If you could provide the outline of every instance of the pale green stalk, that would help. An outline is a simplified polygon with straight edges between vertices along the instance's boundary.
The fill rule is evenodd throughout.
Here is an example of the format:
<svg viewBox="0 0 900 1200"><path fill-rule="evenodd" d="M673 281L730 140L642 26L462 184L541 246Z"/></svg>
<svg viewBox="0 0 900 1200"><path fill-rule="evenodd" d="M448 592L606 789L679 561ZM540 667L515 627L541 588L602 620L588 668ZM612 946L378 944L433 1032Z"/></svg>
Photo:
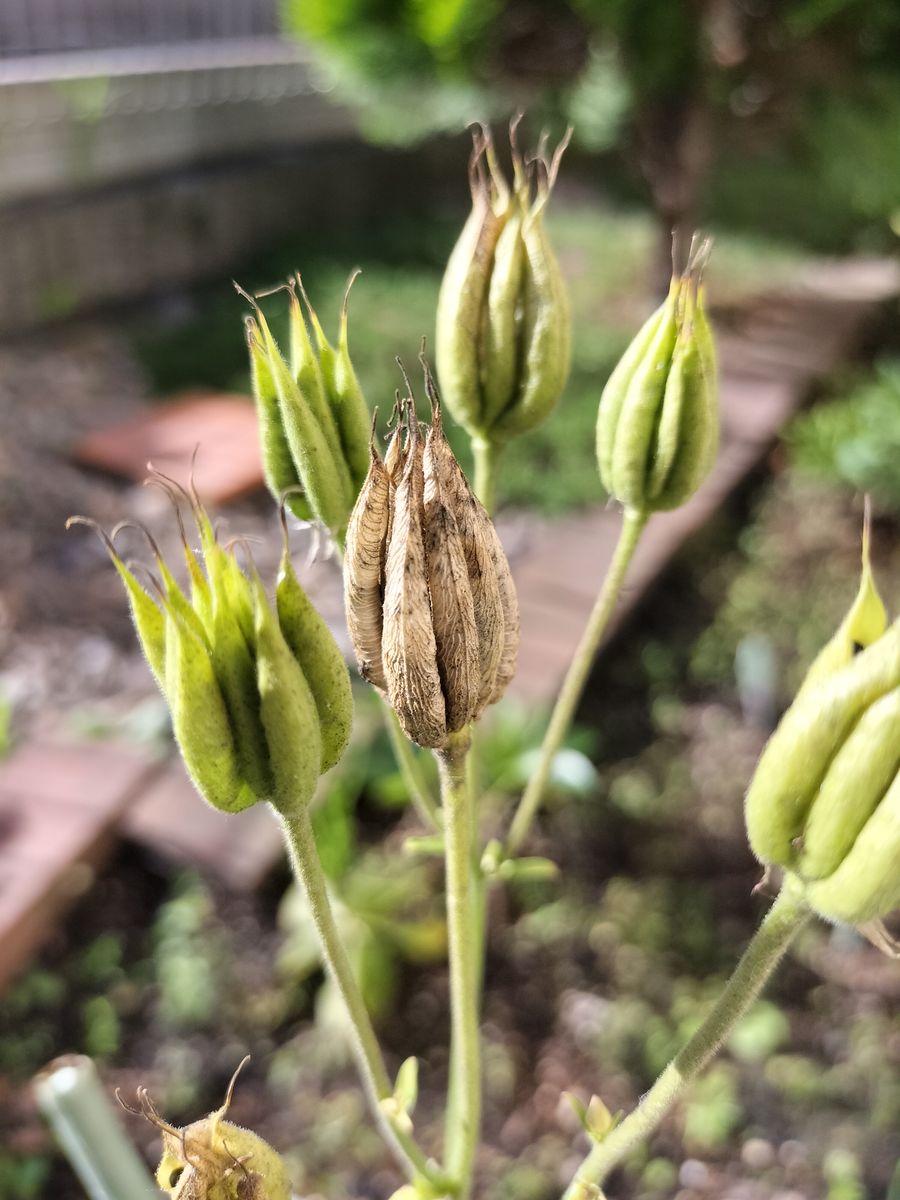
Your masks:
<svg viewBox="0 0 900 1200"><path fill-rule="evenodd" d="M797 884L786 883L751 941L711 1012L631 1113L590 1151L565 1194L564 1200L597 1200L597 1190L634 1147L653 1132L683 1090L707 1065L738 1022L753 1004L793 939L810 915Z"/></svg>
<svg viewBox="0 0 900 1200"><path fill-rule="evenodd" d="M554 759L570 726L605 631L616 604L629 565L648 517L647 513L626 508L620 534L609 569L561 688L541 747L540 758L516 809L506 842L506 853L511 857L520 850L542 801L551 773Z"/></svg>
<svg viewBox="0 0 900 1200"><path fill-rule="evenodd" d="M304 807L298 812L279 816L284 830L294 870L307 898L319 941L324 964L341 997L351 1030L355 1056L372 1110L386 1140L411 1179L424 1178L445 1191L447 1182L440 1171L425 1156L402 1119L393 1119L389 1110L393 1089L371 1021L336 924L328 895L327 885L317 850L309 810Z"/></svg>
<svg viewBox="0 0 900 1200"><path fill-rule="evenodd" d="M51 1126L62 1150L91 1200L151 1200L159 1195L153 1180L136 1151L126 1137L99 1079L93 1061L83 1056L69 1056L52 1062L35 1080L35 1096L40 1110Z"/></svg>
<svg viewBox="0 0 900 1200"><path fill-rule="evenodd" d="M474 481L473 490L487 511L492 514L495 506L495 469L500 447L487 437L472 435L471 444L474 462Z"/></svg>
<svg viewBox="0 0 900 1200"><path fill-rule="evenodd" d="M451 1013L451 1082L447 1116L445 1169L456 1185L461 1200L466 1200L471 1190L472 1176L480 1133L481 1081L479 1026L479 963L478 868L474 852L473 815L466 775L466 759L469 746L468 730L451 736L448 746L438 754L441 782L445 838L446 896Z"/></svg>

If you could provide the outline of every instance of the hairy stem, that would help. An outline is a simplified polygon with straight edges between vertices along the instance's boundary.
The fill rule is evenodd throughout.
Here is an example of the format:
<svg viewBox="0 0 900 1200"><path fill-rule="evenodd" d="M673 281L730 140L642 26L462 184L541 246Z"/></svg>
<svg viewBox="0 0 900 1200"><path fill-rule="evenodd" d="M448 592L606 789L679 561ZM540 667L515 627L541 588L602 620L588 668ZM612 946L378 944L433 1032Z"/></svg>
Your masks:
<svg viewBox="0 0 900 1200"><path fill-rule="evenodd" d="M609 569L561 688L542 745L538 764L528 783L513 817L506 843L506 853L513 856L520 850L542 801L552 769L554 759L569 728L605 631L616 604L625 576L649 514L627 509L624 514L622 527Z"/></svg>
<svg viewBox="0 0 900 1200"><path fill-rule="evenodd" d="M466 774L466 761L470 735L465 731L452 737L447 747L438 754L441 779L445 837L446 897L448 928L451 1012L451 1097L446 1134L445 1168L456 1184L461 1200L469 1196L480 1129L481 1089L480 1066L479 1011L480 970L478 966L479 930L477 865L474 852L474 826Z"/></svg>
<svg viewBox="0 0 900 1200"><path fill-rule="evenodd" d="M279 814L286 838L294 871L306 895L318 936L324 964L341 997L352 1032L353 1049L370 1104L383 1135L410 1179L424 1178L442 1188L447 1182L427 1159L403 1123L391 1120L385 1101L391 1100L393 1089L373 1027L335 921L328 894L327 885L317 850L309 811L306 807L289 815Z"/></svg>
<svg viewBox="0 0 900 1200"><path fill-rule="evenodd" d="M810 916L797 885L787 882L754 936L711 1012L631 1113L606 1137L595 1145L583 1162L565 1195L565 1200L581 1200L596 1195L596 1190L634 1147L656 1128L682 1091L707 1065L731 1031L757 998L794 937Z"/></svg>

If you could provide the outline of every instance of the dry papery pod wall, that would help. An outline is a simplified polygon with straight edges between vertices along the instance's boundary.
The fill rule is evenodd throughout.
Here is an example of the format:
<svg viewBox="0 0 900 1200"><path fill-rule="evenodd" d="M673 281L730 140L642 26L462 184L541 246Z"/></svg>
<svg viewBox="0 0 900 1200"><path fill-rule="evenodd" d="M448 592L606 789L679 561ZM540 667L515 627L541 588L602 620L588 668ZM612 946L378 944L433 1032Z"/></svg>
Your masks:
<svg viewBox="0 0 900 1200"><path fill-rule="evenodd" d="M372 438L369 470L349 522L344 569L345 598L348 628L362 675L387 696L407 735L421 746L438 750L502 696L515 672L519 640L519 607L507 560L490 516L470 488L443 431L440 400L428 365L423 358L426 391L431 405L431 427L419 423L411 387L395 407L396 425L383 460Z"/></svg>

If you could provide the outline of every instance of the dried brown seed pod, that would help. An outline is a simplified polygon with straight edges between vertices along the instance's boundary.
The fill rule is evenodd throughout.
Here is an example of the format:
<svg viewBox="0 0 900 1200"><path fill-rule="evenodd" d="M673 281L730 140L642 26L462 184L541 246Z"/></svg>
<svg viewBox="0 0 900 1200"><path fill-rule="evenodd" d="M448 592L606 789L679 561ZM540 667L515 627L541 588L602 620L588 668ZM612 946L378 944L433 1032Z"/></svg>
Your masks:
<svg viewBox="0 0 900 1200"><path fill-rule="evenodd" d="M430 370L424 360L426 389L432 405L433 430L437 431L433 442L446 502L456 518L468 572L479 639L481 682L475 716L479 716L487 705L498 701L515 673L520 629L516 591L505 554L490 516L470 487L444 435L437 390Z"/></svg>
<svg viewBox="0 0 900 1200"><path fill-rule="evenodd" d="M413 412L409 421L409 443L402 473L396 486L392 508L392 525L385 568L382 655L389 700L408 736L422 746L438 748L444 745L447 735L446 709L437 662L437 648L432 617L422 524L424 478L418 426Z"/></svg>
<svg viewBox="0 0 900 1200"><path fill-rule="evenodd" d="M390 504L390 486L389 474L376 449L373 436L370 455L370 467L351 515L347 532L344 566L344 597L348 630L362 676L382 691L388 690L382 661L383 601L383 579Z"/></svg>
<svg viewBox="0 0 900 1200"><path fill-rule="evenodd" d="M424 453L424 542L439 672L445 701L448 731L457 733L472 720L478 706L481 680L479 638L466 560L456 519L442 491L440 479L442 470L439 460L445 445L438 408L433 410L433 423L426 439Z"/></svg>

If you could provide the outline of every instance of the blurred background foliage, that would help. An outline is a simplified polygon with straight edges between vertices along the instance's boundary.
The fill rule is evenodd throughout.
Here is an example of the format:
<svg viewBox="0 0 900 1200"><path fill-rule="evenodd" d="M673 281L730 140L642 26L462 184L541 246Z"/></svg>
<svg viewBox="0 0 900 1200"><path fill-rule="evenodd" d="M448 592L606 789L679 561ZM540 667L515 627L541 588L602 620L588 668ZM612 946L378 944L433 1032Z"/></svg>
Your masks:
<svg viewBox="0 0 900 1200"><path fill-rule="evenodd" d="M575 124L575 146L604 157L605 184L649 195L666 232L727 214L731 220L830 249L852 237L865 244L886 244L900 208L900 148L895 133L900 115L900 8L882 0L522 0L288 0L281 0L284 27L316 46L327 81L341 99L357 108L365 135L379 141L407 144L478 118L498 118L523 105L537 119Z"/></svg>

